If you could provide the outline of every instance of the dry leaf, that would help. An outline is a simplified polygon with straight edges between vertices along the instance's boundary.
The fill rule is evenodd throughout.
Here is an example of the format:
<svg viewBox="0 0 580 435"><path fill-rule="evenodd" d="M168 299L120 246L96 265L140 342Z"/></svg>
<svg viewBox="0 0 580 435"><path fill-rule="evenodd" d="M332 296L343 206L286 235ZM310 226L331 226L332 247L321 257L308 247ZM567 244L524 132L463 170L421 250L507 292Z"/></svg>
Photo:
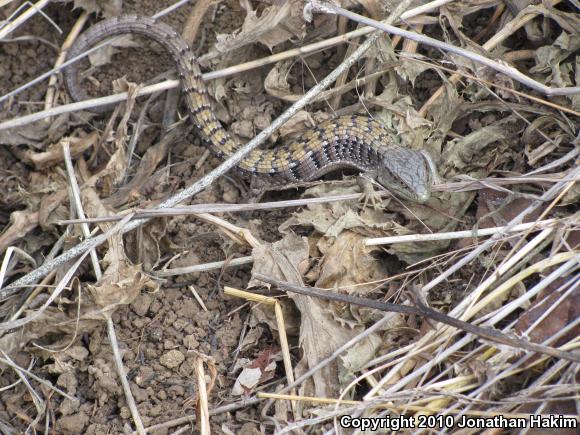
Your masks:
<svg viewBox="0 0 580 435"><path fill-rule="evenodd" d="M270 50L275 46L290 39L292 36L303 37L304 25L302 15L303 2L299 0L293 0L276 4L265 8L259 18L248 0L242 3L247 13L241 31L235 35L222 35L215 47L219 51L223 53L230 51L248 44L259 42L267 46Z"/></svg>
<svg viewBox="0 0 580 435"><path fill-rule="evenodd" d="M20 239L24 237L32 231L39 223L39 212L19 211L15 211L10 214L10 225L8 225L0 235L0 253L5 253L6 249Z"/></svg>
<svg viewBox="0 0 580 435"><path fill-rule="evenodd" d="M232 390L232 395L248 395L252 394L256 386L273 378L276 370L276 362L281 360L281 354L279 349L269 348L261 351L255 359L251 361L247 360L241 365L242 371L238 376ZM241 364L236 364L235 368L239 368Z"/></svg>
<svg viewBox="0 0 580 435"><path fill-rule="evenodd" d="M94 13L101 14L105 17L110 17L117 16L121 14L123 0L74 0L74 8L80 8L90 13Z"/></svg>
<svg viewBox="0 0 580 435"><path fill-rule="evenodd" d="M538 300L527 310L521 315L514 328L519 335L525 334L533 343L542 343L580 317L580 291L573 292L565 298L562 298L562 293L555 290L554 292ZM559 338L558 342L553 343L553 347L568 342L574 338L580 336L580 326L567 332L564 336ZM535 322L544 316L537 326ZM532 325L535 325L534 329L528 330ZM550 311L548 316L545 315L548 310Z"/></svg>
<svg viewBox="0 0 580 435"><path fill-rule="evenodd" d="M388 272L383 262L373 254L381 250L378 246L368 247L364 245L365 236L352 231L344 231L335 237L329 238L329 243L323 243L324 238L318 244L323 255L320 268L320 275L316 283L316 287L323 288L347 288L349 292L353 292L360 296L375 288L375 284L361 286L360 284L371 282L388 277ZM348 288L353 285L357 287Z"/></svg>
<svg viewBox="0 0 580 435"><path fill-rule="evenodd" d="M99 137L98 132L94 132L81 137L64 137L57 143L49 145L44 151L36 152L32 150L24 151L20 156L23 161L34 166L38 171L57 164L62 163L64 159L63 152L63 143L65 140L69 144L71 156L73 159L81 154L92 146L95 145Z"/></svg>
<svg viewBox="0 0 580 435"><path fill-rule="evenodd" d="M290 71L295 63L296 62L292 59L275 63L274 68L271 68L266 77L264 82L264 86L269 95L271 95L283 99L292 94L290 85L288 82Z"/></svg>

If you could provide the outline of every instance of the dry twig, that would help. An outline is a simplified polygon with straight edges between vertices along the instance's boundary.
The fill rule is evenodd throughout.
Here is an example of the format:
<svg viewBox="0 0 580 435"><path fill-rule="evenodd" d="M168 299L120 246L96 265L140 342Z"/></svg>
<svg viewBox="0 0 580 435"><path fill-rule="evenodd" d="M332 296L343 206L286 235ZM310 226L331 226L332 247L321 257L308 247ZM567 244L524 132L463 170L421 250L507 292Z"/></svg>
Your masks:
<svg viewBox="0 0 580 435"><path fill-rule="evenodd" d="M429 37L424 35L394 27L351 12L326 1L310 1L310 7L313 12L338 14L353 20L399 36L455 54L462 56L491 68L523 84L548 96L563 95L575 95L580 94L580 87L551 88L527 76L511 66L502 64L476 53L470 51Z"/></svg>

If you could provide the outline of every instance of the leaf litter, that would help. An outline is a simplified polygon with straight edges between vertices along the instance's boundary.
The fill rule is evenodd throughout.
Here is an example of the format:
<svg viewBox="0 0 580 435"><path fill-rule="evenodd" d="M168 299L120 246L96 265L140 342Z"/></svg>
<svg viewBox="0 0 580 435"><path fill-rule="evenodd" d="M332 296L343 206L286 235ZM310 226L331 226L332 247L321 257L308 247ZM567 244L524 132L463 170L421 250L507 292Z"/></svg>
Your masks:
<svg viewBox="0 0 580 435"><path fill-rule="evenodd" d="M391 141L428 150L442 179L475 183L477 190L453 191L438 183L428 204L412 204L385 195L375 207L356 201L322 203L280 212L258 211L248 214L225 214L221 217L251 231L257 243L252 248L226 230L218 233L213 223L180 217L159 219L126 236L112 233L106 246L97 250L102 276L86 260L54 302L37 313L66 270L60 270L20 297L9 297L0 304L4 324L31 316L32 320L14 330L2 329L0 349L23 367L28 367L80 401L43 393L36 384L11 386L0 401L0 423L17 431L38 425L25 397L39 393L54 404L55 430L62 433L120 432L136 422L120 383L104 326L110 318L118 329L125 368L143 425L178 425L184 409L200 398L194 378L197 354L218 370L217 385L209 394L210 409L284 387L277 326L267 305L248 305L220 294L224 284L261 290L264 284L250 276L257 272L289 283L369 298L412 304L416 297L455 317L497 319L491 324L539 343L554 339L549 345L575 347L579 335L574 301L579 295L569 264L578 253L578 185L572 177L576 160L568 160L554 168L542 170L577 147L578 117L557 109L557 105L578 112L579 95L555 96L545 105L521 85L471 61L419 45L404 52L385 37L350 71L344 83L295 116L271 141L291 135L332 116L327 100L340 95L340 113L369 113L393 131ZM309 374L292 392L297 396L290 405L278 400L275 408L239 403L234 419L216 411L209 422L218 433L243 429L266 433L272 429L266 415L296 429L314 424L307 418L317 416L317 426L331 428L334 404L322 405L299 398L375 400L364 406L368 416L381 413L376 401L390 393L391 412L488 415L529 412L575 414L574 403L565 393L575 394L572 363L475 340L446 352L466 336L423 318L393 313L388 319L377 310L290 293L281 299L296 377ZM125 155L140 103L134 99L115 115L66 114L17 129L0 131L0 151L18 164L0 164L2 226L0 252L6 252L2 281L8 283L77 243L84 236L76 225L66 230L57 221L74 215L68 179L63 170L62 141L70 142L85 213L92 218L152 206L211 170L220 160L206 155L196 133L179 126L168 132L150 127L161 125L164 103L156 96L146 114L149 125L134 159ZM498 2L452 2L437 10L410 20L429 35L488 57L507 59L532 78L552 87L580 86L578 56L580 22L571 2L535 5L513 12ZM315 26L304 21L301 2L249 2L211 4L201 28L203 66L216 70L335 36L346 25L330 15L315 15ZM267 127L277 114L342 61L342 46L209 82L218 116L242 142ZM506 226L529 207L536 207L523 221L552 217L559 219L557 228L523 234L499 242L429 293L421 289L481 242L479 238L366 246L368 238ZM155 278L155 272L176 255L200 264L252 254L254 267L184 275L166 282ZM362 193L359 181L349 176L343 181L326 181L304 189L269 193L277 199ZM233 173L195 197L195 203L241 202L248 191ZM133 12L154 14L159 4L142 0L131 7L118 2L74 1L76 8L109 16ZM92 64L110 64L118 78L128 65L114 63L120 53L140 49L124 38ZM2 95L18 84L18 53L2 46L0 52L13 78L0 80ZM491 301L476 313L456 310L485 285L483 297L507 286ZM16 96L0 120L28 113L27 102ZM48 8L48 14L67 30L77 15ZM37 17L15 34L39 36L44 25ZM558 182L565 187L551 204L535 200ZM1 389L16 381L16 373L0 361ZM486 50L474 39L503 34L507 37ZM387 13L379 2L362 2L364 15ZM525 14L536 16L520 32L512 27ZM172 12L166 20L178 30L185 17ZM518 184L503 186L492 180L520 176ZM28 254L7 258L11 245ZM353 339L357 343L334 357L336 350ZM25 48L47 54L39 41ZM41 103L44 90L26 96ZM521 175L534 170L542 171L537 179ZM109 85L101 78L90 81L96 87ZM143 67L140 82L153 76ZM526 376L509 372L513 365ZM519 251L527 253L512 264ZM538 367L552 373L542 377ZM484 396L493 406L478 402ZM114 227L101 224L101 232Z"/></svg>

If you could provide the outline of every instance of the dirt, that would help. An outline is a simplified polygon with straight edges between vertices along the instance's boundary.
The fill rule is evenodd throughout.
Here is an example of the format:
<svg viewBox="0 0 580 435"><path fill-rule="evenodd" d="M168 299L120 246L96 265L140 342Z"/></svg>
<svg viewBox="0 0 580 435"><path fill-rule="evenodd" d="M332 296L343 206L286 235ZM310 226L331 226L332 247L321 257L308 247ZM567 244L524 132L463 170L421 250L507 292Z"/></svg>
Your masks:
<svg viewBox="0 0 580 435"><path fill-rule="evenodd" d="M113 318L127 376L145 426L194 413L197 390L194 372L196 356L203 354L218 373L219 391L229 391L236 377L231 374L232 360L248 310L235 310L243 303L225 298L219 290L222 282L242 288L248 278L249 266L244 266L227 270L193 275L169 281L168 285L153 293L143 292L130 304L115 311ZM51 412L57 433L122 433L132 421L113 362L111 349L104 325L84 335L56 357L48 351L35 365L36 372L69 394L83 399L76 405L66 400ZM231 245L211 226L187 217L174 219L165 226L164 246L160 248L161 258L165 260L174 252L185 253L172 266L223 260L225 256L247 255L247 250ZM0 94L19 86L52 67L56 52L49 44L34 40L4 44L0 48L0 58L11 60L0 64ZM110 84L112 79L126 75L128 80L142 83L171 68L171 58L149 44L140 47L123 49L123 62L117 61L103 67L96 76L100 83ZM191 133L174 146L171 154L180 161L170 181L154 188L147 199L154 200L163 198L216 166L219 160L210 156L199 170L192 166L205 153L196 134ZM35 190L29 168L13 156L7 148L0 147L1 174L2 202L1 225L8 225L9 211L26 208L25 198L17 192L17 185ZM42 82L18 95L18 102L0 114L2 120L39 110L46 88ZM241 193L236 183L223 179L196 197L197 203L239 202ZM219 7L213 22L206 21L202 29L207 35L205 44L211 44L215 34L210 28L231 29L240 24L235 3L232 11ZM36 16L17 33L25 35L43 35L47 41L59 44L63 39L45 19ZM19 388L3 394L0 412L20 416L31 404L24 399ZM54 6L46 10L47 15L59 25L66 34L78 13L67 6ZM123 12L150 15L173 2L167 1L124 2ZM164 22L181 29L186 15L178 11L169 15ZM29 353L24 349L17 360L24 366L29 365ZM193 286L206 306L203 310L188 288ZM29 419L17 419L9 422L24 430ZM39 344L52 347L55 337L45 337ZM112 90L104 84L96 94L105 95ZM233 431L244 423L228 422ZM62 371L54 365L54 360L68 368ZM219 418L212 423L217 430L221 424ZM189 286L175 286L179 281L186 281ZM10 374L5 380L9 383L15 380Z"/></svg>
<svg viewBox="0 0 580 435"><path fill-rule="evenodd" d="M195 413L199 408L196 369L202 359L211 389L210 410L242 398L232 394L240 371L236 363L243 358L256 362L268 351L278 354L278 341L267 318L257 323L249 303L223 294L223 287L246 288L252 266L248 265L154 281L158 286L142 286L130 301L114 307L112 318L126 375L145 428ZM47 388L42 390L47 409L43 411L55 433L131 433L135 426L120 382L105 320L97 315L92 324L68 325L67 335L55 330L43 335L41 328L11 356L15 361L81 402L74 402ZM14 237L14 243L31 256L13 274L13 279L42 263L64 228L54 225L54 218L69 216L63 165L44 169L34 167L14 148L0 145L0 229L10 226L12 212L50 210L51 220L42 215L24 238ZM234 242L213 225L187 215L157 220L123 238L126 257L147 275L148 271L187 266L251 255L251 248ZM149 173L139 189L129 192L115 190L102 206L111 212L156 204L211 171L222 161L207 153L196 132L182 125L166 156ZM44 9L63 34L42 16L33 17L14 36L43 36L0 44L0 71L0 96L53 67L58 49L81 11L59 2ZM274 118L286 104L266 94L263 87L265 71L216 82L213 93L223 90L218 115L242 141L251 138ZM123 47L111 63L102 67L87 87L92 96L107 95L113 91L112 81L124 75L129 82L143 83L171 69L171 60L158 46L136 39L140 47ZM51 131L44 126L27 126L31 149L59 141L64 133L75 137L106 130L109 115L98 116L74 113ZM226 1L211 5L199 33L204 42L196 51L203 54L216 42L218 34L229 34L242 27L244 12L237 1ZM39 409L22 383L1 393L0 417L21 432L31 424L41 432L45 421L33 421ZM279 228L295 211L284 210L217 215L247 230L264 242L276 242L282 237ZM248 406L211 416L211 429L216 433L254 434L264 430L259 406ZM333 262L323 254L336 250L319 235L305 247L311 258L302 271L309 283L332 278L350 255L337 255ZM241 203L249 200L249 184L232 171L199 194L189 203ZM389 275L403 273L407 264L426 258L411 248L352 255L367 262L356 272L362 275L379 270L377 263L389 257ZM26 90L1 108L0 122L42 110L46 88L45 81ZM326 64L313 57L311 70L305 72L303 64L293 66L290 91L297 93L312 86L341 60L325 51ZM50 314L75 317L78 287L90 300L94 274L86 264ZM164 99L156 97L148 113L146 128L135 150L140 157L157 145L163 136ZM414 218L404 210L396 213L361 212L368 230L355 226L353 238L381 234L386 216L406 224ZM406 83L415 107L420 107L442 82L437 72L427 70L415 88ZM98 172L114 151L110 138L104 138L98 151L86 152L83 166L75 169L80 173ZM438 308L454 306L466 294L467 286L444 287L430 295L430 302ZM123 2L123 12L149 16L175 2L170 1L135 0ZM500 118L476 115L452 120L455 133L463 135L496 122ZM498 146L490 158L490 168L517 167L511 160L520 151ZM467 229L490 210L473 204L461 219ZM189 7L170 13L163 21L176 29L182 29ZM342 313L334 317L345 315L340 324L351 333L366 312ZM460 280L478 282L487 272L480 264L463 271ZM309 236L314 232L306 219L299 217L289 233ZM296 199L305 189L268 193L264 200ZM2 368L1 388L19 380L14 371ZM279 367L267 376L273 391L285 374ZM324 216L348 215L358 208L351 206L344 209L324 209ZM436 231L452 220L442 212L442 222L430 222L427 211L422 217ZM475 20L471 33L480 33L490 17L484 14ZM290 337L294 361L301 359L298 337ZM343 98L343 105L358 104L357 90ZM71 234L63 240L64 247L73 246L81 235ZM60 83L58 105L71 102ZM316 116L328 109L327 101L313 105ZM30 308L38 308L47 299L37 295ZM107 190L107 179L96 180L97 189ZM254 53L256 59L267 52L262 46ZM151 433L168 434L174 429L162 428ZM394 284L386 293L390 297L399 291ZM439 56L434 50L421 50L421 54ZM103 258L108 249L99 247L98 254ZM409 339L393 334L393 342ZM378 91L387 90L387 85L379 82ZM458 203L443 212L458 211ZM522 123L508 133L514 136ZM182 105L178 116L186 116ZM140 112L135 110L132 123Z"/></svg>

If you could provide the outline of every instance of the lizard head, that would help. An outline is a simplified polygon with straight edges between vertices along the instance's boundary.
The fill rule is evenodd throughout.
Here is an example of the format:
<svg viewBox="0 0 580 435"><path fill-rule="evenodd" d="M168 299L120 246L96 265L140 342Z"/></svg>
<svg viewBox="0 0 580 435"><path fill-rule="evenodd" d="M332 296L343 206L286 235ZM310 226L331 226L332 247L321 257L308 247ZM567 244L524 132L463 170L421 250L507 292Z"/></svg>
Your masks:
<svg viewBox="0 0 580 435"><path fill-rule="evenodd" d="M388 150L383 157L382 164L378 170L377 175L377 180L379 183L399 197L419 203L424 203L431 197L431 187L433 183L433 173L425 155L422 152L402 147L397 147Z"/></svg>

